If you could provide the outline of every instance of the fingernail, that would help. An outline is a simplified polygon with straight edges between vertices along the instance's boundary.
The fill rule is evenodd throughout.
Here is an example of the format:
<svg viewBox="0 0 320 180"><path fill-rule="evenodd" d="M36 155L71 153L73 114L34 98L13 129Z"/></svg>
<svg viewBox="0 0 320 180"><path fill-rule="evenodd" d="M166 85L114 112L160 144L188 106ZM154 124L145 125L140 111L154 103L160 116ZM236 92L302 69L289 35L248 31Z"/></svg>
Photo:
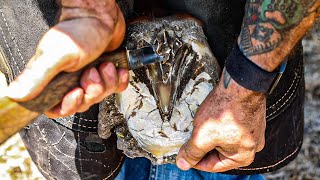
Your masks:
<svg viewBox="0 0 320 180"><path fill-rule="evenodd" d="M186 171L190 169L191 167L191 166L185 159L181 158L179 160L178 158L177 164L178 168L184 171Z"/></svg>
<svg viewBox="0 0 320 180"><path fill-rule="evenodd" d="M89 72L89 79L95 83L100 83L101 81L101 80L100 76L98 72L95 68L91 68Z"/></svg>

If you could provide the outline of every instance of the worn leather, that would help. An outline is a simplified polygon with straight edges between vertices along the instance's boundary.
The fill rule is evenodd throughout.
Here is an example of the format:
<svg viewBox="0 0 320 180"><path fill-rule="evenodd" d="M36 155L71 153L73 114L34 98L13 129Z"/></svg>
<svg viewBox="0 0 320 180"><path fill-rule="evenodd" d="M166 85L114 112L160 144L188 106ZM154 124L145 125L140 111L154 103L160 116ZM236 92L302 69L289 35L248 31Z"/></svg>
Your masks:
<svg viewBox="0 0 320 180"><path fill-rule="evenodd" d="M42 116L33 124L27 127L20 133L33 160L46 178L55 179L101 179L114 177L121 164L123 156L116 148L115 139L102 140L97 135L97 113L98 109L95 105L88 112L76 114L70 117L52 120ZM302 47L300 43L289 57L287 69L274 92L267 99L267 116L266 145L262 152L257 153L254 162L250 166L227 172L234 174L249 174L269 172L284 166L297 156L302 143L303 133L303 108L304 90L303 67ZM27 1L13 0L0 0L0 45L7 63L11 66L13 77L18 75L32 55L39 39L48 28L54 24L57 7L54 0L31 0ZM188 12L202 21L212 50L222 66L231 49L234 42L240 31L245 1L223 0L181 0L177 1L165 0L161 3L168 13L179 12ZM121 5L127 19L140 15L137 9L138 1L124 0L117 1Z"/></svg>
<svg viewBox="0 0 320 180"><path fill-rule="evenodd" d="M84 113L80 113L64 119L50 119L44 116L39 117L35 122L21 131L20 134L33 160L42 174L48 179L112 179L117 175L125 156L117 149L115 135L107 140L99 138L97 131L97 124L98 106L93 106L90 110ZM20 73L33 54L37 43L50 26L54 25L58 7L54 0L30 0L26 1L14 0L0 0L0 46L6 63L10 64L14 78ZM123 5L129 6L124 1Z"/></svg>

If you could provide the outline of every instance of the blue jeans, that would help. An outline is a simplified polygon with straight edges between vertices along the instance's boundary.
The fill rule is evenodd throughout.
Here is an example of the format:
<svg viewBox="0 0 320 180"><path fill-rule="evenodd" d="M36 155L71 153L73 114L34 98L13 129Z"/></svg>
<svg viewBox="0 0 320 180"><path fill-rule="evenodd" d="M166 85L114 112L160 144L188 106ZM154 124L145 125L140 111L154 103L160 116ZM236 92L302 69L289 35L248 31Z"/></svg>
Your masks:
<svg viewBox="0 0 320 180"><path fill-rule="evenodd" d="M116 180L169 180L167 179L174 180L200 180L204 179L217 180L265 180L264 176L258 175L229 175L217 173L209 173L194 169L191 169L187 171L183 171L178 168L174 164L158 165L154 165L148 160L144 158L137 158L133 159L127 158L126 159L120 172L116 178Z"/></svg>

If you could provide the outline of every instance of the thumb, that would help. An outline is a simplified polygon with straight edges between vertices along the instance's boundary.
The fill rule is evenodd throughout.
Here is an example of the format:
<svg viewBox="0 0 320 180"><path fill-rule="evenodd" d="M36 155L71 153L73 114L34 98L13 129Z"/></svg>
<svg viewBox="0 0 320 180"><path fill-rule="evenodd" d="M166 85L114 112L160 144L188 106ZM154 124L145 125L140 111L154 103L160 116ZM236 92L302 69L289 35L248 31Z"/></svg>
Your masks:
<svg viewBox="0 0 320 180"><path fill-rule="evenodd" d="M75 42L66 34L53 28L44 35L38 46L35 54L29 62L26 67L23 71L8 87L5 95L18 101L26 101L32 99L38 95L50 81L54 77L60 72L67 68L71 66L76 65L79 58L79 48Z"/></svg>
<svg viewBox="0 0 320 180"><path fill-rule="evenodd" d="M196 165L210 150L214 149L214 147L212 143L207 143L205 139L199 138L197 131L194 130L193 134L188 142L186 143L181 147L179 152L177 156L176 165L182 170L188 170Z"/></svg>

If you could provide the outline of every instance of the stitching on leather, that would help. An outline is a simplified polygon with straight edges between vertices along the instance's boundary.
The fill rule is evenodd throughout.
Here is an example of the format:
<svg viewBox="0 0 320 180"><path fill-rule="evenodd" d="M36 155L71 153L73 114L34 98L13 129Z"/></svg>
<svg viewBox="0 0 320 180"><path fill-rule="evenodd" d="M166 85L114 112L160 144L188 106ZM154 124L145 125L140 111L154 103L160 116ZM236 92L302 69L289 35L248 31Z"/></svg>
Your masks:
<svg viewBox="0 0 320 180"><path fill-rule="evenodd" d="M53 179L54 179L53 176L50 175L51 172L48 172L48 170L43 169L39 163L37 161L37 167L41 169L42 171L43 172L48 176ZM41 138L45 143L45 144L49 145L48 144L45 138L44 137L44 136L41 132L39 128L38 124L35 124L35 126L37 130L40 134L42 138ZM40 151L41 156L42 156L44 155L43 150L43 146L41 145L40 149L39 147ZM34 138L35 137L38 135L34 134ZM48 150L49 152L50 154L50 150ZM34 130L33 133L35 133ZM41 139L37 140L38 141Z"/></svg>
<svg viewBox="0 0 320 180"><path fill-rule="evenodd" d="M38 141L37 139L39 145L40 144L42 143L39 143L41 139L44 141L44 143L48 145L48 144L45 138L40 129L38 124L35 124L35 126L38 132L40 133L41 137L41 138L40 137ZM44 156L43 147L44 146L40 146L39 150L40 148L40 156L43 157ZM36 133L34 137L38 136L36 135ZM47 169L46 171L48 171Z"/></svg>
<svg viewBox="0 0 320 180"><path fill-rule="evenodd" d="M52 144L48 142L47 138L46 137L40 129L39 125L37 124L36 123L36 127L40 134L43 140L45 141L46 147L48 154L50 153L54 158L71 171L76 174L78 173L76 172L66 164L55 156L53 152L52 154L52 150L49 148L47 147L52 147ZM41 150L43 149L43 145L41 149ZM45 154L41 155L44 156L44 155Z"/></svg>
<svg viewBox="0 0 320 180"><path fill-rule="evenodd" d="M52 179L54 179L49 173L44 170L41 166L37 165L37 169L38 167L41 171L41 173L44 173Z"/></svg>
<svg viewBox="0 0 320 180"><path fill-rule="evenodd" d="M74 125L78 125L79 129L80 127L85 128L92 129L96 129L98 128L94 126L92 127L93 126L88 126L80 124L80 122L78 123L74 122L70 122ZM70 119L60 118L63 120L70 121ZM55 122L58 122L60 124L62 123L57 121ZM63 126L66 126L64 123ZM80 118L79 118L80 120L82 119ZM52 120L54 120L53 118Z"/></svg>
<svg viewBox="0 0 320 180"><path fill-rule="evenodd" d="M13 60L15 68L17 69L20 74L21 72L15 59L12 53L11 49L8 44L7 40L4 34L4 32L1 26L0 27L0 31L1 29L2 36L4 40L6 47L8 50L12 60ZM4 15L1 9L0 10L1 15L2 13L2 18L5 18L3 17ZM7 20L3 19L5 22L6 24L6 21Z"/></svg>
<svg viewBox="0 0 320 180"><path fill-rule="evenodd" d="M109 179L119 168L120 166L121 168L122 162L125 156L123 155L121 158L119 163L116 168L112 171L110 175L103 179L105 180Z"/></svg>
<svg viewBox="0 0 320 180"><path fill-rule="evenodd" d="M92 126L94 127L82 125L79 123L72 122L73 125L78 125L80 127L91 129L97 129L97 127Z"/></svg>
<svg viewBox="0 0 320 180"><path fill-rule="evenodd" d="M292 88L297 78L297 76L295 76L294 81L293 79L292 83L287 91L282 97L283 98L281 98L276 102L272 105L267 108L267 110L268 110L273 107L279 103L280 103L280 100L281 102L284 98L289 92Z"/></svg>
<svg viewBox="0 0 320 180"><path fill-rule="evenodd" d="M69 169L67 170L69 170L74 173L77 174L79 174L71 168L66 164L60 160L50 151L48 152L51 153L52 156L63 165Z"/></svg>
<svg viewBox="0 0 320 180"><path fill-rule="evenodd" d="M77 145L79 148L78 147L79 151L78 149L79 157L80 171L80 175L82 175L83 171L82 162L81 157L82 159L81 151L80 138L80 134L78 131L77 136ZM79 126L78 127L79 129Z"/></svg>
<svg viewBox="0 0 320 180"><path fill-rule="evenodd" d="M26 64L24 60L24 57L23 57L19 48L16 42L13 37L12 33L9 26L8 25L7 21L3 12L1 11L2 16L8 31L11 37L11 39L17 49L19 55L22 61L23 65L24 65Z"/></svg>
<svg viewBox="0 0 320 180"><path fill-rule="evenodd" d="M60 118L58 118L63 120L61 121L70 121L68 122L72 123L72 125L77 125L83 128L92 129L98 129L98 127L94 126L89 126L83 125L79 122L80 123L74 122L69 122L72 121L72 119L66 118ZM90 119L86 119L78 117L79 116L74 115L74 117L79 118L79 120L83 120L87 122L96 122L93 120L91 121ZM61 122L55 120L55 119L51 119L60 124L61 124L66 127L66 124L62 124ZM70 116L71 118L73 117L71 116Z"/></svg>
<svg viewBox="0 0 320 180"><path fill-rule="evenodd" d="M48 153L48 170L51 175L51 167L52 169L51 165L52 167L51 162L51 158L50 157L51 153Z"/></svg>
<svg viewBox="0 0 320 180"><path fill-rule="evenodd" d="M298 87L299 83L299 81L296 82L298 83L296 83L293 91L284 103L278 108L273 112L269 114L266 118L268 118L279 111L284 105L286 105L295 93Z"/></svg>
<svg viewBox="0 0 320 180"><path fill-rule="evenodd" d="M91 132L85 131L88 129L76 129L72 127L71 127L64 123L60 121L58 121L55 119L50 119L52 120L56 123L70 130L78 132L87 133L93 133L95 132ZM92 131L97 131L95 130L99 128L96 127L88 127L89 130L90 128L94 130ZM64 120L64 118L60 118L61 121L61 119ZM77 125L79 124L74 123ZM67 120L70 121L70 120L71 119Z"/></svg>
<svg viewBox="0 0 320 180"><path fill-rule="evenodd" d="M96 163L102 165L106 168L106 165L105 165L100 161L93 159L87 159L77 158L73 156L63 153L62 151L55 146L53 146L57 151L65 156L70 158L73 159L81 161L95 162ZM82 162L81 164L81 173L82 171Z"/></svg>
<svg viewBox="0 0 320 180"><path fill-rule="evenodd" d="M293 152L289 155L283 159L272 165L258 168L238 168L238 170L242 170L246 171L253 170L261 170L269 168L272 168L282 163L288 159L289 158L293 156L300 148L300 146L293 151L295 152ZM301 145L301 142L300 143Z"/></svg>
<svg viewBox="0 0 320 180"><path fill-rule="evenodd" d="M83 120L87 122L96 122L99 120L92 119L88 119L84 118L74 115L74 117L79 118L77 119Z"/></svg>

